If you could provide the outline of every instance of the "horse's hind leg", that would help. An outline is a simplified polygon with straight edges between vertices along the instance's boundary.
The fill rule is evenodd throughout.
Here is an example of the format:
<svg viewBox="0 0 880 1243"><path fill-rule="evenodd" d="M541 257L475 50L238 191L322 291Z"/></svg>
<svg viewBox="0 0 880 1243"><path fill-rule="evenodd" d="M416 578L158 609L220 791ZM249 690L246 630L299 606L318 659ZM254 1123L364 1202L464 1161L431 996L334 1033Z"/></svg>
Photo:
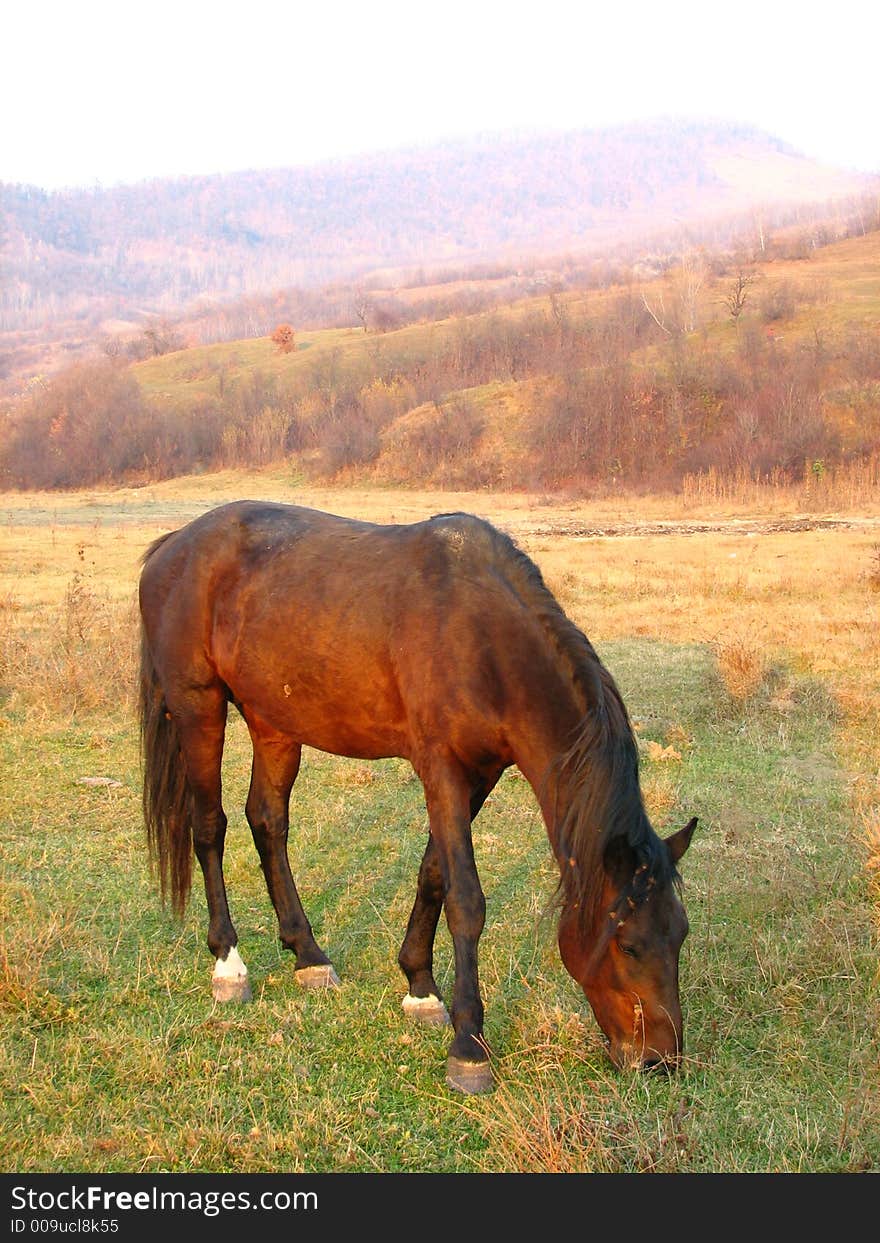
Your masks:
<svg viewBox="0 0 880 1243"><path fill-rule="evenodd" d="M246 805L246 814L261 861L269 894L278 917L280 941L296 955L296 978L304 987L325 987L338 985L339 981L330 961L317 944L292 878L287 851L290 793L299 770L301 755L301 744L266 727L251 716L246 715L254 752L250 789Z"/></svg>
<svg viewBox="0 0 880 1243"><path fill-rule="evenodd" d="M222 868L227 820L221 803L221 766L226 719L227 703L224 687L201 688L197 695L191 692L174 711L192 797L192 821L193 847L203 874L209 917L207 943L216 959L212 977L212 992L217 1001L247 1001L251 996L246 967L236 949L238 938L230 916Z"/></svg>
<svg viewBox="0 0 880 1243"><path fill-rule="evenodd" d="M404 1011L425 1024L438 1025L450 1023L449 1015L433 976L433 947L443 901L443 883L440 859L434 837L430 835L419 872L416 896L398 962L408 980L409 988L403 1003ZM500 770L477 780L471 791L469 813L472 822L504 770Z"/></svg>
<svg viewBox="0 0 880 1243"><path fill-rule="evenodd" d="M443 884L441 864L435 840L430 836L419 871L417 893L398 960L400 966L407 978L409 987L403 1003L404 1011L426 1024L448 1024L450 1019L433 976L433 946L443 900Z"/></svg>

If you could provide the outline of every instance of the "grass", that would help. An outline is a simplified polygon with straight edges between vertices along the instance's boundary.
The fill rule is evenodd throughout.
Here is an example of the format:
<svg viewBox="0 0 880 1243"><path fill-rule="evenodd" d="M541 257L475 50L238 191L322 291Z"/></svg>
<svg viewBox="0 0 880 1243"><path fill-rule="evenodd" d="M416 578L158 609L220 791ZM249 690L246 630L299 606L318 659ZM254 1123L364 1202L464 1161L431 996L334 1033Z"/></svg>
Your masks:
<svg viewBox="0 0 880 1243"><path fill-rule="evenodd" d="M246 732L232 726L224 771L230 830L226 871L233 911L256 996L248 1008L226 1009L211 1002L203 896L197 891L181 926L162 911L144 857L136 742L130 704L132 597L139 554L152 536L226 495L275 495L290 484L266 474L194 480L133 493L2 499L0 762L7 777L0 790L0 1061L3 1168L10 1170L388 1171L876 1170L880 1107L877 1079L877 720L876 536L868 529L578 540L564 530L594 514L525 497L452 498L515 531L618 679L641 738L644 791L655 825L666 834L697 813L702 825L683 866L691 933L682 959L688 1059L674 1081L622 1076L609 1067L588 1005L558 961L549 906L555 879L542 825L527 783L508 773L483 810L475 830L477 861L489 905L480 970L499 1088L488 1098L460 1098L444 1089L446 1032L410 1026L399 1007L405 984L395 963L427 829L420 787L402 761L367 765L310 752L294 793L293 871L316 930L344 980L338 994L303 994L277 941L273 915L242 813L248 769ZM327 508L402 520L451 505L449 496L313 493L304 499ZM723 652L761 671L737 694ZM450 990L450 945L440 928L437 980Z"/></svg>

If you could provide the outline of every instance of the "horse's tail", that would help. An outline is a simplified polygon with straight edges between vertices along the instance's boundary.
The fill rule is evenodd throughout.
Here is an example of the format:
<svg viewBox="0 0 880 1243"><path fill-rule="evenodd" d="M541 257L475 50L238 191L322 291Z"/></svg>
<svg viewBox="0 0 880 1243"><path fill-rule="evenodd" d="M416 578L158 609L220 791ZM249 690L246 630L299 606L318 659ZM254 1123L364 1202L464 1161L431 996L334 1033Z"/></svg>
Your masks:
<svg viewBox="0 0 880 1243"><path fill-rule="evenodd" d="M169 898L176 915L182 916L190 891L192 879L192 832L191 793L177 728L169 711L142 624L141 638L139 712L143 773L143 809L150 855L158 874L163 901Z"/></svg>

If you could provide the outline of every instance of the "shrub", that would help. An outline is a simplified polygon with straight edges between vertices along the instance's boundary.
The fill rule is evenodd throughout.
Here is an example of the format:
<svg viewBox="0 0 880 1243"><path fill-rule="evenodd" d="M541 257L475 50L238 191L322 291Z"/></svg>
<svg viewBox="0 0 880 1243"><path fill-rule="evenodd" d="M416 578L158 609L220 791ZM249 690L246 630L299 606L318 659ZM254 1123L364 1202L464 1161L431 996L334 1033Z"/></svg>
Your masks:
<svg viewBox="0 0 880 1243"><path fill-rule="evenodd" d="M278 349L280 353L285 354L293 352L295 348L295 335L293 327L290 324L284 323L277 326L271 335L271 339Z"/></svg>
<svg viewBox="0 0 880 1243"><path fill-rule="evenodd" d="M156 462L158 433L148 416L148 408L136 380L124 366L106 358L100 362L79 364L61 373L39 391L28 395L12 412L0 460L3 475L14 486L29 488L79 487L145 473Z"/></svg>
<svg viewBox="0 0 880 1243"><path fill-rule="evenodd" d="M0 599L0 693L30 711L57 712L73 715L85 711L110 711L118 708L127 688L135 687L137 629L134 602L116 603L95 588L85 575L77 573L68 583L62 603L48 608L37 626L13 598Z"/></svg>

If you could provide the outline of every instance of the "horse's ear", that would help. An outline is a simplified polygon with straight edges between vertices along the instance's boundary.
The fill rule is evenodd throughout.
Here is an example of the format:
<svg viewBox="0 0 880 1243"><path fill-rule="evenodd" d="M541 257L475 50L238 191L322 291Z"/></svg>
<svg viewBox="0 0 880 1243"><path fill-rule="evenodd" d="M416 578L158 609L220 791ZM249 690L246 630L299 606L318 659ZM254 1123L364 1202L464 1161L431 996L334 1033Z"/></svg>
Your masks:
<svg viewBox="0 0 880 1243"><path fill-rule="evenodd" d="M697 818L693 817L685 827L664 840L672 861L676 866L690 845L693 834L698 822Z"/></svg>

